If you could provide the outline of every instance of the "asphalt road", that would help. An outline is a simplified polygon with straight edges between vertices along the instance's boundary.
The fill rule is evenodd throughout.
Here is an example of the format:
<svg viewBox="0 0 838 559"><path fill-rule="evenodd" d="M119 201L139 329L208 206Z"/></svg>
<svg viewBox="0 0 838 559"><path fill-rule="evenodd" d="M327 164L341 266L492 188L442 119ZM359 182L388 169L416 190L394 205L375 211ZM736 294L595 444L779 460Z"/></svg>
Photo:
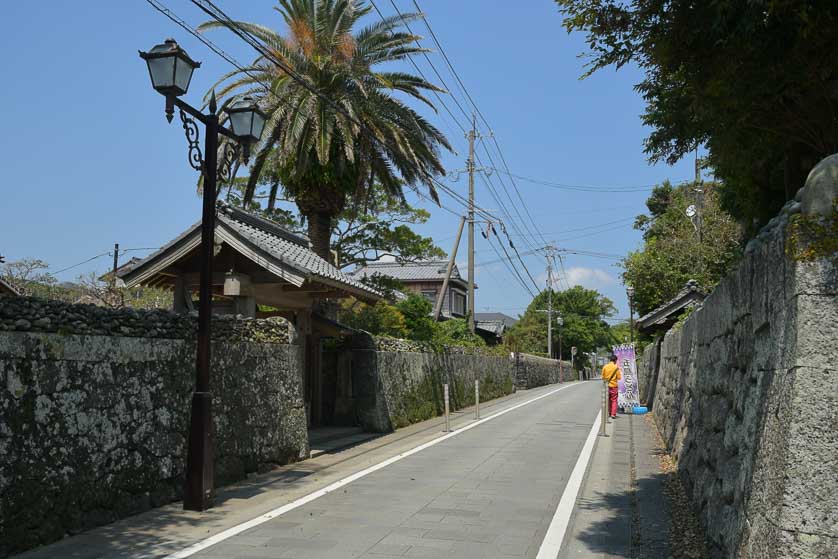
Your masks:
<svg viewBox="0 0 838 559"><path fill-rule="evenodd" d="M461 558L536 557L555 513L566 484L592 426L599 401L599 382L577 383L391 463L333 491L188 556L198 559L319 558L456 557Z"/></svg>

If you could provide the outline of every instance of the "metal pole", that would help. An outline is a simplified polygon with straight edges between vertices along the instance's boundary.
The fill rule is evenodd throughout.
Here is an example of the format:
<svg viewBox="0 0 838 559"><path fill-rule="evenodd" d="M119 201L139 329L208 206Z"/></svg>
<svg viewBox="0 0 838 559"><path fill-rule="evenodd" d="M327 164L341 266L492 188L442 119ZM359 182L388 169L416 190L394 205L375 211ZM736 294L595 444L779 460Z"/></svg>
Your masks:
<svg viewBox="0 0 838 559"><path fill-rule="evenodd" d="M475 406L476 419L480 419L480 394L479 379L475 381L475 394L476 408Z"/></svg>
<svg viewBox="0 0 838 559"><path fill-rule="evenodd" d="M214 243L218 134L218 121L216 100L213 93L209 106L210 113L206 118L206 130L203 175L203 207L201 231L199 303L196 366L196 384L191 403L191 416L184 495L184 510L204 511L213 505L213 454L211 434L210 350L212 298L212 266Z"/></svg>
<svg viewBox="0 0 838 559"><path fill-rule="evenodd" d="M468 135L469 145L469 158L468 162L469 180L468 232L468 327L471 332L475 332L475 301L474 284L475 262L474 252L475 248L474 225L474 172L475 168L474 159L474 142L476 135L476 115L473 114L473 119L472 128Z"/></svg>
<svg viewBox="0 0 838 559"><path fill-rule="evenodd" d="M606 412L606 407L608 403L607 382L603 380L602 385L601 412L601 422L599 435L604 437L608 437L606 430L607 417Z"/></svg>
<svg viewBox="0 0 838 559"><path fill-rule="evenodd" d="M547 336L548 358L553 358L552 347L552 280L552 266L549 253L548 255L547 260L547 285L548 307L548 329Z"/></svg>
<svg viewBox="0 0 838 559"><path fill-rule="evenodd" d="M559 327L559 358L560 378L560 382L563 382L563 373L562 350L562 337L561 324Z"/></svg>
<svg viewBox="0 0 838 559"><path fill-rule="evenodd" d="M633 296L629 298L630 310L630 339L633 346L634 343L634 330L633 307Z"/></svg>
<svg viewBox="0 0 838 559"><path fill-rule="evenodd" d="M453 268L458 250L463 229L466 219L465 217L461 217L458 231L453 249L447 266L446 275L440 292L438 295L433 316L434 320L438 320L446 293L448 288L450 278Z"/></svg>
<svg viewBox="0 0 838 559"><path fill-rule="evenodd" d="M449 386L446 382L444 385L444 405L445 427L445 432L450 432L449 402Z"/></svg>
<svg viewBox="0 0 838 559"><path fill-rule="evenodd" d="M113 265L111 281L111 289L115 291L117 277L116 276L118 266L119 250L119 243L114 243Z"/></svg>

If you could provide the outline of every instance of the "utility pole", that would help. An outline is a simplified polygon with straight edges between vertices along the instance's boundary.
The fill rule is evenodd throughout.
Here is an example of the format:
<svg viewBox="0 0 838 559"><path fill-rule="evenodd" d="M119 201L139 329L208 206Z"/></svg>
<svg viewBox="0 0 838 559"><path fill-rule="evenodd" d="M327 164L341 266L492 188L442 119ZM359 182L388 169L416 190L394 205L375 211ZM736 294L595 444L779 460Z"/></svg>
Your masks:
<svg viewBox="0 0 838 559"><path fill-rule="evenodd" d="M440 313L442 309L443 302L448 289L450 278L456 258L464 225L466 218L462 217L460 221L455 243L447 266L446 275L440 292L437 297L437 301L435 305L433 317L434 321L439 320Z"/></svg>
<svg viewBox="0 0 838 559"><path fill-rule="evenodd" d="M475 263L474 253L475 247L474 224L475 226L474 205L474 173L475 169L474 156L474 143L476 135L476 116L473 112L472 128L468 134L469 146L469 157L467 163L469 178L468 235L468 324L469 330L473 333L475 330L475 292L474 285Z"/></svg>
<svg viewBox="0 0 838 559"><path fill-rule="evenodd" d="M118 266L119 250L119 244L115 242L114 246L113 259L113 263L112 276L110 281L111 285L111 290L115 290L116 284L116 275Z"/></svg>

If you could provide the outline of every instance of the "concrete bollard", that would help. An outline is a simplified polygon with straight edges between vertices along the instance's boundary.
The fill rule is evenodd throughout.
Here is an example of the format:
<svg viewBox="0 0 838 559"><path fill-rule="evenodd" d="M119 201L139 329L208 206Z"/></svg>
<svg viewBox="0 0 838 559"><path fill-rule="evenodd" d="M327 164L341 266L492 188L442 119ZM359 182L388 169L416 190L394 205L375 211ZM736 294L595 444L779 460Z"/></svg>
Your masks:
<svg viewBox="0 0 838 559"><path fill-rule="evenodd" d="M444 384L444 405L445 427L445 432L450 432L450 427L449 404L449 386L448 383Z"/></svg>
<svg viewBox="0 0 838 559"><path fill-rule="evenodd" d="M479 405L480 401L479 390L479 380L475 379L475 420L478 420L480 416L479 415Z"/></svg>

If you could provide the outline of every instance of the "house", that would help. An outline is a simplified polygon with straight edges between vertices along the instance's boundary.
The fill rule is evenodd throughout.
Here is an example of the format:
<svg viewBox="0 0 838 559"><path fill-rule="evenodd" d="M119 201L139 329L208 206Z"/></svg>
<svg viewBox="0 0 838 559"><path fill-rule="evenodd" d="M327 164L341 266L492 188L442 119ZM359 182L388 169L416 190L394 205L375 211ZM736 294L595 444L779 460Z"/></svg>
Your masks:
<svg viewBox="0 0 838 559"><path fill-rule="evenodd" d="M696 280L689 280L678 294L670 300L659 306L638 319L637 324L639 331L651 333L664 332L673 326L685 309L701 305L706 295L700 289Z"/></svg>
<svg viewBox="0 0 838 559"><path fill-rule="evenodd" d="M519 321L518 320L502 313L492 312L487 313L475 313L475 332L479 335L490 345L496 345L502 343L505 332Z"/></svg>
<svg viewBox="0 0 838 559"><path fill-rule="evenodd" d="M381 298L379 293L356 279L346 275L312 251L307 238L291 232L276 223L218 201L214 241L212 285L212 306L214 314L238 314L246 317L283 316L294 325L304 348L303 358L305 374L304 389L310 425L317 426L329 424L338 409L351 402L352 393L335 395L335 386L352 386L346 379L336 378L335 372L323 371L321 341L326 338L344 335L346 331L318 312L325 299L337 299L351 296L367 302L375 302ZM174 291L174 310L185 314L195 309L200 277L201 222L198 222L148 257L121 269L116 273L129 289L138 286L166 288ZM260 312L259 307L271 307L270 311Z"/></svg>
<svg viewBox="0 0 838 559"><path fill-rule="evenodd" d="M0 295L6 295L17 296L20 294L16 288L8 282L2 278L0 278Z"/></svg>
<svg viewBox="0 0 838 559"><path fill-rule="evenodd" d="M445 279L448 263L444 260L415 262L375 262L359 268L352 272L351 277L359 279L379 275L391 277L402 282L407 290L422 295L435 305ZM465 318L468 309L467 300L468 286L467 279L461 277L458 268L454 265L444 298L441 313L441 318Z"/></svg>

